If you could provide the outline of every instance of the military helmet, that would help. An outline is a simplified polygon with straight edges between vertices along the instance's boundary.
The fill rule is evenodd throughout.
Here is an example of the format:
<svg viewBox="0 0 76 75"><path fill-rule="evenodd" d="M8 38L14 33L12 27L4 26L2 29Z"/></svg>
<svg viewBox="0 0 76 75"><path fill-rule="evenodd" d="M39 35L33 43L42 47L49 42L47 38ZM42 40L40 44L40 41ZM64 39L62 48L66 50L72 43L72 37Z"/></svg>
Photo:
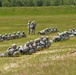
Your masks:
<svg viewBox="0 0 76 75"><path fill-rule="evenodd" d="M33 43L35 41L31 40L30 39L30 43Z"/></svg>
<svg viewBox="0 0 76 75"><path fill-rule="evenodd" d="M68 30L72 31L72 29L70 29Z"/></svg>
<svg viewBox="0 0 76 75"><path fill-rule="evenodd" d="M49 40L49 36L46 36L46 40Z"/></svg>
<svg viewBox="0 0 76 75"><path fill-rule="evenodd" d="M16 44L12 44L12 47L15 48L16 48Z"/></svg>
<svg viewBox="0 0 76 75"><path fill-rule="evenodd" d="M46 38L44 38L43 41L46 41Z"/></svg>
<svg viewBox="0 0 76 75"><path fill-rule="evenodd" d="M29 45L29 42L26 42L26 45Z"/></svg>
<svg viewBox="0 0 76 75"><path fill-rule="evenodd" d="M45 36L41 36L41 39L45 38L43 37Z"/></svg>
<svg viewBox="0 0 76 75"><path fill-rule="evenodd" d="M37 38L38 41L40 41L40 38Z"/></svg>
<svg viewBox="0 0 76 75"><path fill-rule="evenodd" d="M11 33L8 34L11 35Z"/></svg>
<svg viewBox="0 0 76 75"><path fill-rule="evenodd" d="M20 31L17 32L20 33Z"/></svg>
<svg viewBox="0 0 76 75"><path fill-rule="evenodd" d="M45 29L48 30L48 28Z"/></svg>

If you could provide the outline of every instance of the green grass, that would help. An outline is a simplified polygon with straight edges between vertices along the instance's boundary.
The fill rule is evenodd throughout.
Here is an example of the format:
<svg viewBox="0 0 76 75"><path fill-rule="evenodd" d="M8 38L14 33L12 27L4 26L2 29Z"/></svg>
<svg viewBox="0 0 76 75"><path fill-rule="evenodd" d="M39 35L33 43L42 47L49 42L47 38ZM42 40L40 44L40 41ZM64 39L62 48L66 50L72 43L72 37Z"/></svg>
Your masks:
<svg viewBox="0 0 76 75"><path fill-rule="evenodd" d="M24 45L25 43L26 42L39 37L42 35L28 35L27 32L27 24L28 20L35 20L37 24L36 33L41 30L45 28L51 27L50 28L54 27L58 27L59 31L61 32L65 30L68 30L72 28L76 28L76 6L58 6L56 7L14 7L6 8L8 7L2 8L0 8L0 34L11 33L19 31L25 31L26 35L27 33L27 38L18 39L7 41L0 42L0 53L2 53L6 51L6 49L14 43L16 43L18 45ZM0 75L76 75L76 62L75 58L76 56L72 56L74 55L68 57L67 54L70 51L76 50L76 37L72 37L68 40L62 41L63 42L52 43L51 47L48 49L44 49L43 51L39 51L43 54L24 55L20 57L10 57L0 58ZM50 38L51 40L53 36L57 35L57 33L50 33L52 34L47 34ZM63 55L67 56L62 59L61 57L65 56ZM51 53L50 51L57 51ZM58 56L59 56L59 58L57 58ZM44 52L46 51L47 53ZM55 60L52 59L54 58Z"/></svg>
<svg viewBox="0 0 76 75"><path fill-rule="evenodd" d="M8 7L4 7L0 8L0 16L15 16L13 15L17 16L22 15L20 16L25 15L30 15L31 17L31 15L35 16L40 15L47 15L45 16L50 15L57 15L64 14L62 15L69 14L75 14L76 12L76 6L71 5L73 6L60 6L54 7L56 6L51 6L51 8L49 7L24 7L26 8L22 7L17 8L19 7L12 7L12 10L10 6L10 8ZM46 13L45 11L46 9ZM48 10L49 10L49 11L48 12ZM19 12L18 13L18 11L19 11Z"/></svg>

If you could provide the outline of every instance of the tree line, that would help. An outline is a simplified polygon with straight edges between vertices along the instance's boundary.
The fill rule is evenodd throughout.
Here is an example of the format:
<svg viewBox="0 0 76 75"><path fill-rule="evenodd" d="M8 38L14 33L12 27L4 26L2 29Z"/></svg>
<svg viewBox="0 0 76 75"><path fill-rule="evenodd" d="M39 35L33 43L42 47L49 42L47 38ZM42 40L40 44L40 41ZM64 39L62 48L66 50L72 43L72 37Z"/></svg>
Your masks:
<svg viewBox="0 0 76 75"><path fill-rule="evenodd" d="M76 0L0 0L0 7L19 7L23 6L21 7L26 6L54 6L67 5L76 5Z"/></svg>

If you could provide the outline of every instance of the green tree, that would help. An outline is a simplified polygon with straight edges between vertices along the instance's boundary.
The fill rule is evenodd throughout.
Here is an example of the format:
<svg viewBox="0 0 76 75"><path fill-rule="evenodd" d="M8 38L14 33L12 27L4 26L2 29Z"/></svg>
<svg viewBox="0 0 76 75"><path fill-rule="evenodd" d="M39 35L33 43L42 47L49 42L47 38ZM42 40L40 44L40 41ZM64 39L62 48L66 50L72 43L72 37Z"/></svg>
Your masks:
<svg viewBox="0 0 76 75"><path fill-rule="evenodd" d="M44 6L50 6L50 0L44 0L43 3Z"/></svg>
<svg viewBox="0 0 76 75"><path fill-rule="evenodd" d="M2 1L0 0L0 7L2 7Z"/></svg>
<svg viewBox="0 0 76 75"><path fill-rule="evenodd" d="M5 7L10 7L11 5L9 1L7 0L6 0L2 2L2 6Z"/></svg>
<svg viewBox="0 0 76 75"><path fill-rule="evenodd" d="M73 5L76 5L76 0L73 0Z"/></svg>
<svg viewBox="0 0 76 75"><path fill-rule="evenodd" d="M34 6L34 4L33 0L28 0L28 6Z"/></svg>
<svg viewBox="0 0 76 75"><path fill-rule="evenodd" d="M23 6L23 4L22 0L16 0L15 2L15 6L20 6L18 7Z"/></svg>
<svg viewBox="0 0 76 75"><path fill-rule="evenodd" d="M36 0L37 7L38 6L43 6L43 1L41 0Z"/></svg>
<svg viewBox="0 0 76 75"><path fill-rule="evenodd" d="M23 0L23 6L28 6L28 0Z"/></svg>
<svg viewBox="0 0 76 75"><path fill-rule="evenodd" d="M60 4L60 0L55 0L54 3L55 6L59 6Z"/></svg>

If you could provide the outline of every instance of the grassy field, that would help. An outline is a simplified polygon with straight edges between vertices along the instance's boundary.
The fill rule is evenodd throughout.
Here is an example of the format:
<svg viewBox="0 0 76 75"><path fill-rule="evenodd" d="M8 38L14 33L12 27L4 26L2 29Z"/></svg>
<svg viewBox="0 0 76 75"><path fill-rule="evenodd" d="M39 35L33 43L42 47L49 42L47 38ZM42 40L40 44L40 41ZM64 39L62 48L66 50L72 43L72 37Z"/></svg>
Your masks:
<svg viewBox="0 0 76 75"><path fill-rule="evenodd" d="M6 51L6 49L14 43L16 43L18 45L24 45L25 42L30 40L33 39L40 37L40 35L28 35L27 32L27 24L28 20L35 20L37 24L36 33L41 30L45 28L51 27L50 28L54 27L58 27L59 31L61 32L65 30L70 30L68 29L76 28L76 6L61 6L59 7L26 7L20 7L0 8L0 34L11 33L19 31L25 31L26 35L27 33L27 38L18 39L7 41L0 42L0 53L2 53ZM36 53L32 55L24 55L20 57L10 57L0 58L0 75L76 75L76 53L70 54L67 53L74 50L76 50L76 37L72 37L68 40L67 40L60 42L56 43L52 43L51 47L49 49L45 49L42 51ZM57 35L57 33L52 33L47 35L52 39L53 36Z"/></svg>

